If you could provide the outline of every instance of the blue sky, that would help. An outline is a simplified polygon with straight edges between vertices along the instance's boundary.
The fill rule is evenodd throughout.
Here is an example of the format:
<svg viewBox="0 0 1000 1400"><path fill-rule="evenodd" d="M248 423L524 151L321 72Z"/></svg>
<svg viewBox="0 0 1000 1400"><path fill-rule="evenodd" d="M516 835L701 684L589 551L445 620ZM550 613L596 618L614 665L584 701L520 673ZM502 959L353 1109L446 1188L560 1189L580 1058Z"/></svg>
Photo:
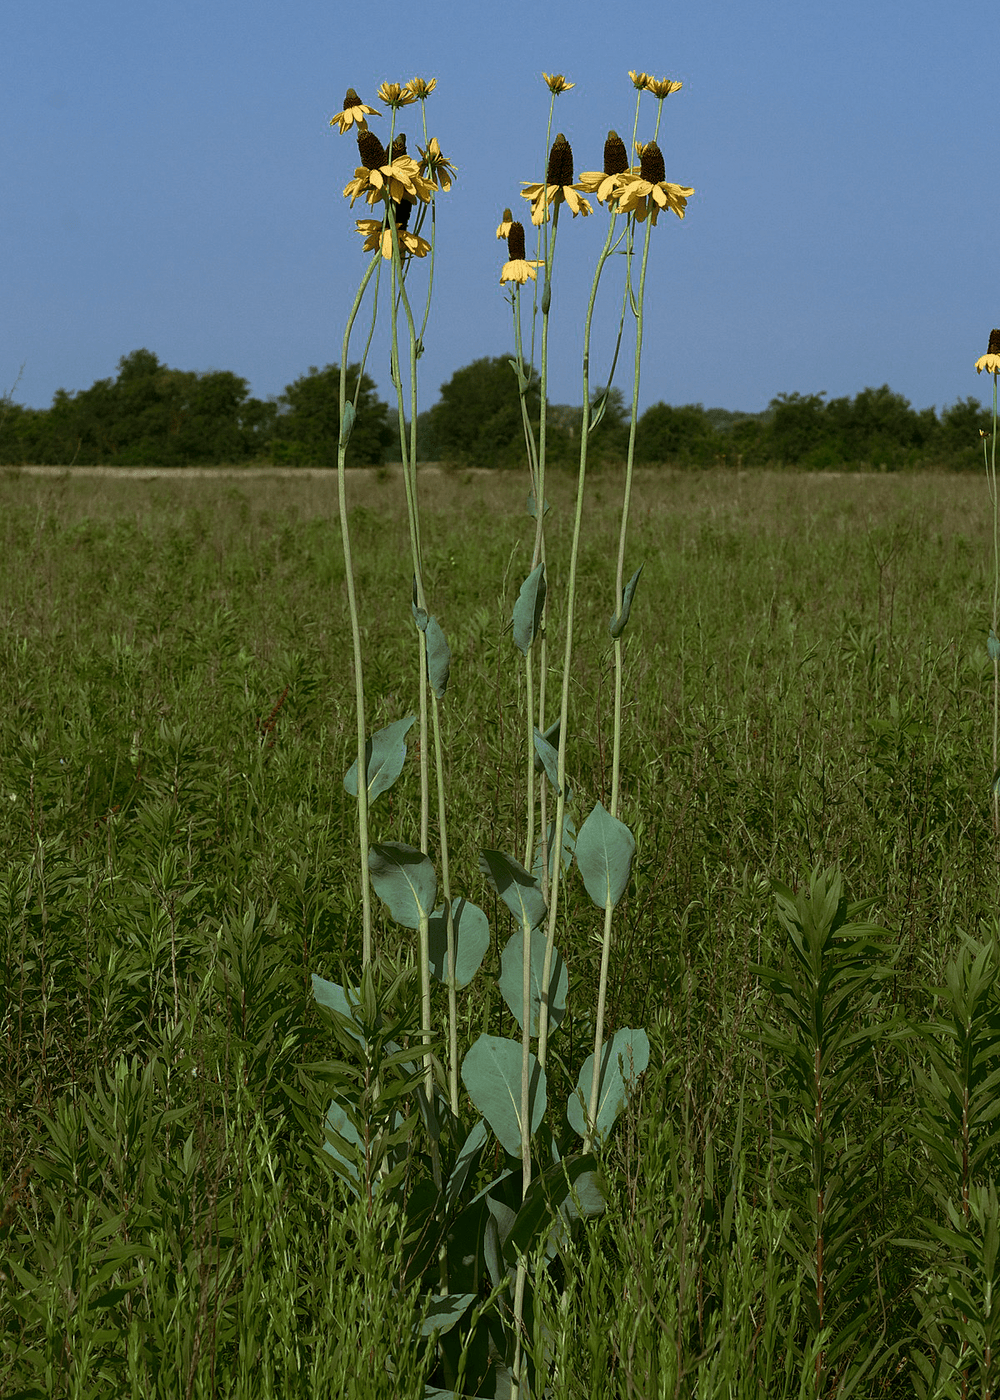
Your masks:
<svg viewBox="0 0 1000 1400"><path fill-rule="evenodd" d="M920 408L989 393L972 368L1000 314L997 291L996 68L1000 23L996 7L968 0L832 0L824 6L791 0L609 6L578 0L475 6L443 0L405 6L167 0L141 7L132 0L3 2L4 60L0 97L4 179L0 213L0 386L23 404L46 407L59 386L74 392L114 373L119 357L143 345L175 368L235 370L264 398L313 366L338 360L346 313L366 263L342 189L357 163L355 142L328 127L349 85L371 102L380 81L437 77L427 121L460 177L439 203L439 248L433 308L420 370L420 407L430 406L453 371L480 356L506 354L512 346L509 308L497 280L505 254L494 233L504 205L518 207L521 182L541 178L549 95L540 74L560 71L577 85L556 100L555 126L572 142L577 171L599 168L607 128L632 132L631 67L684 81L683 90L666 101L660 135L668 179L696 187L684 222L663 215L653 233L641 400L760 410L781 391L849 395L886 382ZM592 271L607 228L603 208L590 217L560 220L551 335L551 399L579 403L581 328ZM617 320L610 289L596 320L592 375L599 382ZM384 398L390 398L387 345L379 334L367 365ZM638 135L651 135L657 103L646 98ZM401 115L413 151L420 115L413 107ZM628 354L617 380L630 393Z"/></svg>

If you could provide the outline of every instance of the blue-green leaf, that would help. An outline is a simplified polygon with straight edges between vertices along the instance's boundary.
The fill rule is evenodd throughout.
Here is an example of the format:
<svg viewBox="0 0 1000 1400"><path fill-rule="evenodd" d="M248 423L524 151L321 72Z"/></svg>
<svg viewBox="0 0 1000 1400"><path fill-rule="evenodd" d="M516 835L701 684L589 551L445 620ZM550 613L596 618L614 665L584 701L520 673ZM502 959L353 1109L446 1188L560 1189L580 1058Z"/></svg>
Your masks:
<svg viewBox="0 0 1000 1400"><path fill-rule="evenodd" d="M434 1298L427 1310L425 1318L421 1326L421 1336L428 1337L435 1333L444 1334L457 1324L477 1299L477 1294L452 1294Z"/></svg>
<svg viewBox="0 0 1000 1400"><path fill-rule="evenodd" d="M570 812L564 812L562 850L562 867L564 872L568 870L574 855L576 840L576 827ZM549 879L554 878L555 862L555 821L548 823L549 871ZM537 880L541 883L542 865L542 841L540 836L536 844L532 872Z"/></svg>
<svg viewBox="0 0 1000 1400"><path fill-rule="evenodd" d="M366 766L369 804L381 793L390 788L400 775L405 761L406 752L405 735L415 721L415 716L411 715L376 732L366 743ZM357 775L357 759L344 777L344 787L350 795L357 796L358 790Z"/></svg>
<svg viewBox="0 0 1000 1400"><path fill-rule="evenodd" d="M428 623L428 615L425 609L418 606L418 594L416 574L413 574L412 589L411 609L415 623L420 631L426 631Z"/></svg>
<svg viewBox="0 0 1000 1400"><path fill-rule="evenodd" d="M521 1157L521 1080L522 1046L511 1040L482 1034L467 1053L462 1065L461 1076L476 1108L487 1121L506 1151L517 1158ZM529 1103L530 1133L534 1134L543 1119L546 1105L546 1080L544 1071L533 1054L529 1058Z"/></svg>
<svg viewBox="0 0 1000 1400"><path fill-rule="evenodd" d="M987 646L990 659L995 662L1000 660L1000 639L998 639L993 628L991 626Z"/></svg>
<svg viewBox="0 0 1000 1400"><path fill-rule="evenodd" d="M601 1144L626 1104L630 1087L648 1066L650 1053L649 1041L645 1031L622 1028L602 1050L594 1142ZM594 1057L592 1052L581 1069L576 1090L570 1095L567 1106L567 1118L572 1128L582 1137L586 1137L586 1120L592 1085Z"/></svg>
<svg viewBox="0 0 1000 1400"><path fill-rule="evenodd" d="M469 1133L459 1153L447 1184L446 1193L449 1208L453 1207L461 1194L470 1171L488 1136L488 1129L484 1119L479 1119Z"/></svg>
<svg viewBox="0 0 1000 1400"><path fill-rule="evenodd" d="M605 414L608 402L608 394L606 391L601 397L592 404L589 425L589 431L593 432L602 420Z"/></svg>
<svg viewBox="0 0 1000 1400"><path fill-rule="evenodd" d="M533 518L537 518L537 503L533 493L529 493L527 500L527 508L529 515ZM548 513L551 508L549 503L546 499L543 504L543 518Z"/></svg>
<svg viewBox="0 0 1000 1400"><path fill-rule="evenodd" d="M629 581L624 590L621 612L612 615L609 628L612 638L616 639L622 635L629 619L632 602L637 584L644 565L640 565Z"/></svg>
<svg viewBox="0 0 1000 1400"><path fill-rule="evenodd" d="M546 907L538 881L514 859L498 851L486 850L480 853L479 868L487 877L491 885L507 905L522 927L536 928L546 916Z"/></svg>
<svg viewBox="0 0 1000 1400"><path fill-rule="evenodd" d="M534 732L534 745L537 759L541 761L544 770L558 796L560 791L558 780L558 752L545 738L536 726Z"/></svg>
<svg viewBox="0 0 1000 1400"><path fill-rule="evenodd" d="M436 619L432 616L426 626L428 676L432 688L438 699L443 698L447 688L450 670L451 654L444 633Z"/></svg>
<svg viewBox="0 0 1000 1400"><path fill-rule="evenodd" d="M452 900L452 920L455 943L456 987L464 987L471 981L480 967L489 945L489 923L486 915L478 906L461 897ZM429 926L429 958L431 972L440 981L446 984L448 975L447 954L447 922L443 907L432 915Z"/></svg>
<svg viewBox="0 0 1000 1400"><path fill-rule="evenodd" d="M360 1004L360 994L357 988L350 989L353 1001L344 988L313 973L311 978L313 996L318 1003L344 1018L349 1023L347 1027L351 1035L361 1043L364 1043L364 1037L356 1025L355 1010Z"/></svg>
<svg viewBox="0 0 1000 1400"><path fill-rule="evenodd" d="M347 401L344 406L339 438L340 446L346 448L352 433L356 417L356 412L352 401Z"/></svg>
<svg viewBox="0 0 1000 1400"><path fill-rule="evenodd" d="M559 718L543 732L542 737L546 744L558 753L561 720ZM543 759L540 755L536 743L536 752L534 762L534 769L537 774L543 772L545 767Z"/></svg>
<svg viewBox="0 0 1000 1400"><path fill-rule="evenodd" d="M370 851L368 862L373 886L380 899L387 904L394 920L406 927L418 929L423 918L429 919L433 911L437 887L435 870L428 857L419 850L396 842L389 842L373 846Z"/></svg>
<svg viewBox="0 0 1000 1400"><path fill-rule="evenodd" d="M534 1247L558 1219L564 1224L560 1234L565 1232L565 1221L600 1214L606 1207L606 1197L598 1160L594 1155L581 1153L563 1159L540 1175L535 1175L504 1241L505 1256L511 1263Z"/></svg>
<svg viewBox="0 0 1000 1400"><path fill-rule="evenodd" d="M544 562L540 562L521 586L518 599L513 608L513 637L515 644L523 654L527 654L533 642L539 627L546 596L545 568Z"/></svg>
<svg viewBox="0 0 1000 1400"><path fill-rule="evenodd" d="M334 1100L329 1107L324 1124L324 1149L334 1160L335 1169L356 1195L361 1195L361 1165L364 1155L364 1148L360 1135L344 1109Z"/></svg>
<svg viewBox="0 0 1000 1400"><path fill-rule="evenodd" d="M522 1030L524 1025L523 1002L523 933L519 931L510 938L502 955L502 972L497 982L503 997ZM536 929L531 934L530 965L530 1034L537 1037L546 944L546 936ZM568 989L568 975L565 964L558 950L554 948L548 986L550 1030L558 1026L565 1014Z"/></svg>
<svg viewBox="0 0 1000 1400"><path fill-rule="evenodd" d="M576 860L589 895L598 908L615 907L627 886L632 858L635 852L635 842L627 826L612 816L599 801L588 816L579 833L576 845Z"/></svg>

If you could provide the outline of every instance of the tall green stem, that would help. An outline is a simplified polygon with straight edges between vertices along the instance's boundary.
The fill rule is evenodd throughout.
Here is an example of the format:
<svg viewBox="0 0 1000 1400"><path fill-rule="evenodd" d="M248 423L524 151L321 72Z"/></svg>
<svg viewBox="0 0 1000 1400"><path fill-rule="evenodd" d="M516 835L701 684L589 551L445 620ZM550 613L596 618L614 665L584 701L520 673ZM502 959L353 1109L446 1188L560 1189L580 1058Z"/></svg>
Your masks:
<svg viewBox="0 0 1000 1400"><path fill-rule="evenodd" d="M589 356L592 321L601 276L614 242L614 220L612 220L595 272L584 325L583 382L583 411L577 492L567 594L566 629L561 698L558 755L558 792L552 846L556 853L550 876L546 949L541 984L544 989L549 986L558 910L558 896L562 864L561 857L565 821L566 755L570 678L572 655L577 570L582 519L591 412L590 397ZM546 1062L549 1021L548 997L543 995L540 1002L539 1019L538 1060L543 1069ZM545 845L546 830L543 825L543 857L547 867L549 862Z"/></svg>
<svg viewBox="0 0 1000 1400"><path fill-rule="evenodd" d="M345 421L346 401L346 378L350 336L367 285L380 262L380 254L376 253L361 282L347 321L342 344L339 387L338 499L352 640L357 736L357 798L363 926L362 949L362 970L370 963L372 934L371 897L368 864L368 800L366 750L366 725L360 629L346 498L346 454L351 425Z"/></svg>

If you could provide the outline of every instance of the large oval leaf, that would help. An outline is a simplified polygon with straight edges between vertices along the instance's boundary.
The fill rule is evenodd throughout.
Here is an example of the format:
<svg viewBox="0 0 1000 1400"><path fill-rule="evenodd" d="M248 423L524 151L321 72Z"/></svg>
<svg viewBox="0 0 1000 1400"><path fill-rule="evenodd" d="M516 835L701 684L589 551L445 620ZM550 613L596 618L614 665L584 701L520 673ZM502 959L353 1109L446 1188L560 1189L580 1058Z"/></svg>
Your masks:
<svg viewBox="0 0 1000 1400"><path fill-rule="evenodd" d="M579 832L576 844L576 860L589 895L598 908L615 907L627 886L632 858L635 852L635 841L626 825L612 816L599 801L588 817Z"/></svg>
<svg viewBox="0 0 1000 1400"><path fill-rule="evenodd" d="M415 716L411 715L376 732L366 743L366 765L369 803L392 786L401 773L405 760L406 752L405 735L415 721ZM358 796L357 765L356 759L344 777L344 787L351 796Z"/></svg>
<svg viewBox="0 0 1000 1400"><path fill-rule="evenodd" d="M547 910L538 882L518 861L498 851L485 850L480 853L479 866L497 893L504 901L522 927L535 928L544 920Z"/></svg>
<svg viewBox="0 0 1000 1400"><path fill-rule="evenodd" d="M481 1035L465 1056L461 1070L462 1079L477 1109L487 1121L504 1148L510 1155L521 1158L521 1082L522 1048L519 1043L500 1037ZM546 1077L535 1056L531 1054L529 1058L529 1114L531 1135L537 1130L544 1116L546 1101Z"/></svg>
<svg viewBox="0 0 1000 1400"><path fill-rule="evenodd" d="M452 921L455 944L456 987L465 987L476 974L489 947L489 924L486 914L476 905L463 898L455 898L452 902ZM448 975L447 956L447 922L443 908L432 915L429 926L429 958L431 971L438 980L446 983Z"/></svg>
<svg viewBox="0 0 1000 1400"><path fill-rule="evenodd" d="M451 654L445 635L436 618L431 616L426 628L427 660L428 677L432 688L438 700L443 698L447 689L450 672Z"/></svg>
<svg viewBox="0 0 1000 1400"><path fill-rule="evenodd" d="M537 633L540 623L546 595L546 586L544 574L544 562L540 562L521 586L518 599L513 609L513 637L515 644L523 654L527 654Z"/></svg>
<svg viewBox="0 0 1000 1400"><path fill-rule="evenodd" d="M400 843L390 842L373 846L369 853L369 869L373 886L380 899L387 904L394 920L408 928L418 929L423 918L429 919L433 911L437 887L435 869L428 857L419 850Z"/></svg>
<svg viewBox="0 0 1000 1400"><path fill-rule="evenodd" d="M523 932L514 933L502 953L502 968L498 983L503 997L522 1030L524 1025L523 1002ZM530 963L530 1034L537 1037L545 954L547 938L540 930L531 932ZM568 988L568 972L559 951L554 947L549 979L549 1027L553 1030L565 1016Z"/></svg>
<svg viewBox="0 0 1000 1400"><path fill-rule="evenodd" d="M630 1088L648 1066L650 1053L649 1041L645 1031L622 1027L602 1050L594 1142L600 1145L626 1104ZM592 1052L581 1069L576 1088L570 1096L567 1105L567 1118L572 1128L582 1137L586 1137L586 1121L592 1087L594 1056Z"/></svg>

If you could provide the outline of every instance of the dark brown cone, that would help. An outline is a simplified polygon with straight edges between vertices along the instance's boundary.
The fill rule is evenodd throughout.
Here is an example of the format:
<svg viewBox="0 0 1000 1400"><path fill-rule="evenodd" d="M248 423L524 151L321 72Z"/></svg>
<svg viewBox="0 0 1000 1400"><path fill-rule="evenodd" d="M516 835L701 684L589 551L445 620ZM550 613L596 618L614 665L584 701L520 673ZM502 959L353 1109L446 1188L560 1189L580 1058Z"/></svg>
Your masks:
<svg viewBox="0 0 1000 1400"><path fill-rule="evenodd" d="M397 229L401 232L406 231L412 209L412 202L404 199L394 204L394 210L396 218Z"/></svg>
<svg viewBox="0 0 1000 1400"><path fill-rule="evenodd" d="M394 160L406 154L406 137L405 133L400 133L394 138L391 148L391 159Z"/></svg>
<svg viewBox="0 0 1000 1400"><path fill-rule="evenodd" d="M1000 329L993 328L991 331L989 339L988 349L987 353L993 355L1000 355Z"/></svg>
<svg viewBox="0 0 1000 1400"><path fill-rule="evenodd" d="M511 223L510 231L507 237L509 261L525 259L525 237L523 225L517 221Z"/></svg>
<svg viewBox="0 0 1000 1400"><path fill-rule="evenodd" d="M369 170L376 169L388 163L385 150L378 138L370 131L358 132L357 141L360 158L362 166Z"/></svg>
<svg viewBox="0 0 1000 1400"><path fill-rule="evenodd" d="M663 157L659 147L655 142L649 142L644 147L641 156L640 170L642 179L651 183L658 184L665 180L665 166Z"/></svg>
<svg viewBox="0 0 1000 1400"><path fill-rule="evenodd" d="M344 110L363 105L359 96L353 88L348 88L344 100L343 106Z"/></svg>
<svg viewBox="0 0 1000 1400"><path fill-rule="evenodd" d="M610 130L604 148L604 174L609 175L619 174L628 170L628 159L625 144L615 130Z"/></svg>
<svg viewBox="0 0 1000 1400"><path fill-rule="evenodd" d="M573 157L571 147L563 134L559 133L555 139L550 154L548 163L546 184L559 186L572 185L573 181Z"/></svg>

